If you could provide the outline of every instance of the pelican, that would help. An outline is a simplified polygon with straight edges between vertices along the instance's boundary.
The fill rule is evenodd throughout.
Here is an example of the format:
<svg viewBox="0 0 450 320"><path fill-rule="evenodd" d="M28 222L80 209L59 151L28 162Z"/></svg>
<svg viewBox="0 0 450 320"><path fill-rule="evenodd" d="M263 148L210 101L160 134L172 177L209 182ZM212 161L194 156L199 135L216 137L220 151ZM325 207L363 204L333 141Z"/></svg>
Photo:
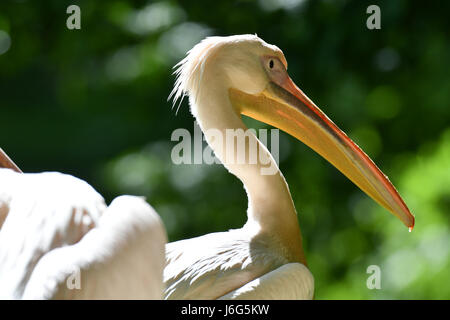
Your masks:
<svg viewBox="0 0 450 320"><path fill-rule="evenodd" d="M204 133L208 143L226 168L242 182L248 196L247 223L240 229L221 232L166 244L166 234L158 215L141 197L119 196L108 207L100 194L85 182L71 176L58 173L23 174L0 148L0 191L0 298L13 299L106 299L110 298L165 299L311 299L314 294L314 279L308 268L296 211L287 183L270 153L254 134L249 134L241 118L245 115L279 128L306 144L330 162L362 190L399 219L411 230L414 225L414 218L394 187L367 155L334 124L294 83L287 74L287 62L281 50L252 35L210 37L195 46L179 64L173 95L175 101L189 95L191 111ZM218 135L226 136L226 130L233 130L243 143L244 153L249 154L254 144L262 155L255 163L234 161L229 143L218 144ZM262 174L267 167L277 168L272 174ZM270 159L268 165L260 159Z"/></svg>
<svg viewBox="0 0 450 320"><path fill-rule="evenodd" d="M247 221L241 229L213 233L191 239L168 243L166 247L166 266L164 270L165 299L312 299L314 292L314 279L308 268L306 257L302 246L302 238L295 207L286 181L272 156L254 134L246 134L244 141L245 154L249 153L251 144L255 144L277 169L275 174L262 174L262 169L268 166L260 161L240 163L228 156L227 143L217 144L217 133L226 136L226 130L234 130L237 137L241 137L248 131L240 116L245 115L278 128L301 141L326 159L374 200L398 218L411 230L414 225L414 218L393 185L368 156L315 105L296 85L288 75L286 58L279 48L264 41L255 35L239 35L226 37L210 37L197 44L176 67L176 82L171 95L175 102L185 96L189 96L190 110L202 130L209 145L226 168L242 182L248 197Z"/></svg>
<svg viewBox="0 0 450 320"><path fill-rule="evenodd" d="M159 217L143 198L128 196L119 196L107 207L102 196L85 182L72 176L54 172L49 172L34 174L24 173L0 150L0 175L0 299L163 299L163 287L164 247L167 241L165 230Z"/></svg>

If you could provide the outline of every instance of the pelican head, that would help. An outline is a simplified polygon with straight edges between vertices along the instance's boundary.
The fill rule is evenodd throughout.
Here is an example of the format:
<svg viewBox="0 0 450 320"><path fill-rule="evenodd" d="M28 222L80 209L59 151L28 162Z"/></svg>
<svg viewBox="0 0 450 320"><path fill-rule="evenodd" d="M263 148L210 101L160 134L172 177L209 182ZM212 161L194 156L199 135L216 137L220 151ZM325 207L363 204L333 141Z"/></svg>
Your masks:
<svg viewBox="0 0 450 320"><path fill-rule="evenodd" d="M226 37L211 37L204 40L189 51L187 57L178 64L176 84L172 94L176 100L186 94L190 97L192 113L199 119L199 101L209 101L218 96L229 103L207 103L203 108L211 114L224 111L216 108L229 108L228 112L240 116L245 115L278 128L293 136L307 145L331 163L370 197L397 217L411 230L414 225L414 218L393 185L368 156L312 102L297 86L288 75L286 58L278 47L268 44L255 35L241 35Z"/></svg>

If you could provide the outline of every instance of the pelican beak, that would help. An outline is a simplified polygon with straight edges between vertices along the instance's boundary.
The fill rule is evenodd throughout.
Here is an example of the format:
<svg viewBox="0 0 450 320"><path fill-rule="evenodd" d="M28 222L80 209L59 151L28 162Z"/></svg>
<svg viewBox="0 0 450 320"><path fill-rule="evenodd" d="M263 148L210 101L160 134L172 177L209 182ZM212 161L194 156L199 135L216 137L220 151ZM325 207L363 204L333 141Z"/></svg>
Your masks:
<svg viewBox="0 0 450 320"><path fill-rule="evenodd" d="M282 83L270 82L264 91L256 95L246 93L234 88L229 89L230 99L236 111L240 113L278 128L293 136L307 145L331 163L370 197L397 217L411 230L414 226L414 217L409 210L391 182L366 154L315 105L295 84L290 78L286 77Z"/></svg>
<svg viewBox="0 0 450 320"><path fill-rule="evenodd" d="M0 168L8 168L13 170L19 173L23 173L22 172L17 166L8 156L0 147Z"/></svg>

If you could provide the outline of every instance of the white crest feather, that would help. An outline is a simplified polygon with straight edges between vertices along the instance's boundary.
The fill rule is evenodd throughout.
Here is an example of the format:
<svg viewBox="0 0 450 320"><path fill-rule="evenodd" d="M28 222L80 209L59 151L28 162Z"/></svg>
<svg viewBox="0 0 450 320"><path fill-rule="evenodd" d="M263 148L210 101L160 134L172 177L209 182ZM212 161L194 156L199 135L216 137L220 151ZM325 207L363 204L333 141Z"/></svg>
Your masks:
<svg viewBox="0 0 450 320"><path fill-rule="evenodd" d="M173 99L173 108L179 100L179 104L177 108L177 112L184 98L188 93L189 91L193 90L197 91L199 87L199 80L201 79L202 67L206 59L205 59L208 54L209 50L217 41L219 37L208 37L188 51L186 57L174 66L175 70L173 74L177 75L176 76L174 87L167 100Z"/></svg>
<svg viewBox="0 0 450 320"><path fill-rule="evenodd" d="M173 73L176 77L174 87L167 100L173 99L173 102L172 109L178 101L177 112L185 96L189 94L197 96L199 90L205 63L213 48L217 48L221 44L228 42L232 42L253 39L260 39L255 35L240 35L236 36L222 37L219 36L207 37L187 52L186 57L174 66L175 71Z"/></svg>

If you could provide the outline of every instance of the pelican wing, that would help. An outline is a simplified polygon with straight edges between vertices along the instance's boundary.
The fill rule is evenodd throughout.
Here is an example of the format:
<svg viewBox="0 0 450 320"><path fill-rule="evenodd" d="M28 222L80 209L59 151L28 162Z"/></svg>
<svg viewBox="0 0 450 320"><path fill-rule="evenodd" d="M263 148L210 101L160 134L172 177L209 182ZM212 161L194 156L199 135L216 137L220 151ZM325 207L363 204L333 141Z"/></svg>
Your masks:
<svg viewBox="0 0 450 320"><path fill-rule="evenodd" d="M284 264L288 263L288 260L279 254L282 250L277 246L277 242L270 238L263 236L252 237L245 229L239 229L226 232L214 233L199 237L166 244L166 267L164 271L164 279L166 286L165 299L216 299L243 286L253 280L260 277L269 272L278 268Z"/></svg>
<svg viewBox="0 0 450 320"><path fill-rule="evenodd" d="M80 242L74 245L57 249L47 254L40 260L33 273L24 293L24 299L162 299L163 289L164 248L166 241L166 234L159 217L147 203L142 198L127 196L123 196L115 199L105 211L100 220L98 226L87 233Z"/></svg>
<svg viewBox="0 0 450 320"><path fill-rule="evenodd" d="M57 173L23 174L8 169L0 169L0 294L0 298L15 299L21 298L31 275L36 265L45 254L56 248L74 244L78 242L88 231L94 227L106 206L102 197L90 186L85 182L68 175Z"/></svg>
<svg viewBox="0 0 450 320"><path fill-rule="evenodd" d="M164 246L166 242L165 231L159 218L153 210L142 198L126 196L116 198L107 209L102 197L86 183L71 176L55 173L29 174L18 174L6 169L0 169L0 297L8 299L56 299L161 298L163 289L162 274L164 263Z"/></svg>
<svg viewBox="0 0 450 320"><path fill-rule="evenodd" d="M240 300L271 300L275 299L290 300L309 300L313 299L314 291L314 280L313 276L307 267L300 263L288 263L248 283L240 288L229 293L219 298L225 300L233 299Z"/></svg>

